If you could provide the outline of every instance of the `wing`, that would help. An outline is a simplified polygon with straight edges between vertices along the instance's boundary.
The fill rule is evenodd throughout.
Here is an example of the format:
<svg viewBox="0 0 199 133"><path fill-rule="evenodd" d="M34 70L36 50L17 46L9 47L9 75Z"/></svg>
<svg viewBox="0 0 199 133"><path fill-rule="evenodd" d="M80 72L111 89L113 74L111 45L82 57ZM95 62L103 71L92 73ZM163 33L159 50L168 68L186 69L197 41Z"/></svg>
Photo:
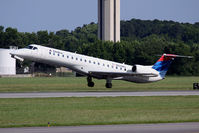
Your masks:
<svg viewBox="0 0 199 133"><path fill-rule="evenodd" d="M107 78L107 77L111 78L115 78L129 76L140 76L153 77L157 77L158 75L157 74L149 73L140 73L126 72L106 72L94 71L90 71L89 74L96 77L101 78Z"/></svg>

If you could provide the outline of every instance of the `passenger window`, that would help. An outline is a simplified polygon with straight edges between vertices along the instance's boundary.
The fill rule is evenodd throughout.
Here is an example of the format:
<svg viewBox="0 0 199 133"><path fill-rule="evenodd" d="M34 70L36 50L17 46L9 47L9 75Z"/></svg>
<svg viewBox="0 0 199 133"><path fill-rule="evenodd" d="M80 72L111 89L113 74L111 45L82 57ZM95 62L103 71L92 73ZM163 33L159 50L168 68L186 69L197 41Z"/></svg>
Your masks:
<svg viewBox="0 0 199 133"><path fill-rule="evenodd" d="M73 57L70 58L73 59Z"/></svg>
<svg viewBox="0 0 199 133"><path fill-rule="evenodd" d="M61 56L64 57L64 55Z"/></svg>
<svg viewBox="0 0 199 133"><path fill-rule="evenodd" d="M78 58L75 59L78 60Z"/></svg>
<svg viewBox="0 0 199 133"><path fill-rule="evenodd" d="M79 60L82 61L82 59Z"/></svg>
<svg viewBox="0 0 199 133"><path fill-rule="evenodd" d="M90 63L91 63L90 59L89 62Z"/></svg>
<svg viewBox="0 0 199 133"><path fill-rule="evenodd" d="M99 65L100 65L99 61L98 64Z"/></svg>
<svg viewBox="0 0 199 133"><path fill-rule="evenodd" d="M86 58L85 61L86 62L87 62Z"/></svg>
<svg viewBox="0 0 199 133"><path fill-rule="evenodd" d="M57 54L58 56L60 55L58 54Z"/></svg>

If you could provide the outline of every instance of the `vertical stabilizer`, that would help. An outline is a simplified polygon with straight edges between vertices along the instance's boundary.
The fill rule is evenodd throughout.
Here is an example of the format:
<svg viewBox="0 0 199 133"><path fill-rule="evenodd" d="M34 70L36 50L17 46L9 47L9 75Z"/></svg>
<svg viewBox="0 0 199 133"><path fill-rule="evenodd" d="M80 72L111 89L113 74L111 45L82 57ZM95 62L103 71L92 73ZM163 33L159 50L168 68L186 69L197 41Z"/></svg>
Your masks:
<svg viewBox="0 0 199 133"><path fill-rule="evenodd" d="M159 72L161 77L164 78L167 72L170 65L174 59L174 58L178 57L182 58L180 57L185 58L194 58L191 56L186 56L171 54L163 54L159 60L154 64L152 68L158 71Z"/></svg>
<svg viewBox="0 0 199 133"><path fill-rule="evenodd" d="M152 68L158 71L159 72L161 77L164 78L168 70L168 69L175 57L177 57L177 55L171 54L163 54L159 60L154 64Z"/></svg>

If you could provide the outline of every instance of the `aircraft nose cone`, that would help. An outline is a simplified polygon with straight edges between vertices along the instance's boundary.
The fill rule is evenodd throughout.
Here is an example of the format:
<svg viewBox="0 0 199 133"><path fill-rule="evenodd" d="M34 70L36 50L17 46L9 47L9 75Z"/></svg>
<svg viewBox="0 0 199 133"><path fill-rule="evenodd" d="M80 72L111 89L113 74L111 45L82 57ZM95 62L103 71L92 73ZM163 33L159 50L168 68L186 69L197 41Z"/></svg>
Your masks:
<svg viewBox="0 0 199 133"><path fill-rule="evenodd" d="M22 52L19 50L14 50L10 51L10 53L11 57L19 60L21 61L25 60L23 58L23 52Z"/></svg>
<svg viewBox="0 0 199 133"><path fill-rule="evenodd" d="M21 57L25 56L27 53L28 52L22 49L16 49L18 50L14 50L10 52L11 55L15 55Z"/></svg>

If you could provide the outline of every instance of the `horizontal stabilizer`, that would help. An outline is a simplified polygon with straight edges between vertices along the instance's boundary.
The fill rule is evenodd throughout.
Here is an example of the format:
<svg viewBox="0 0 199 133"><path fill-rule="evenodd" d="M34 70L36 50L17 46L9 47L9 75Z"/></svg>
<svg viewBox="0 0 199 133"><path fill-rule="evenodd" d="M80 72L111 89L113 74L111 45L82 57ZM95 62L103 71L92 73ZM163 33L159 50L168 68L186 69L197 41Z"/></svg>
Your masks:
<svg viewBox="0 0 199 133"><path fill-rule="evenodd" d="M163 54L165 58L166 57L170 57L177 58L175 57L180 58L193 58L193 56L185 56L181 55L169 54ZM161 54L160 56L162 56Z"/></svg>

